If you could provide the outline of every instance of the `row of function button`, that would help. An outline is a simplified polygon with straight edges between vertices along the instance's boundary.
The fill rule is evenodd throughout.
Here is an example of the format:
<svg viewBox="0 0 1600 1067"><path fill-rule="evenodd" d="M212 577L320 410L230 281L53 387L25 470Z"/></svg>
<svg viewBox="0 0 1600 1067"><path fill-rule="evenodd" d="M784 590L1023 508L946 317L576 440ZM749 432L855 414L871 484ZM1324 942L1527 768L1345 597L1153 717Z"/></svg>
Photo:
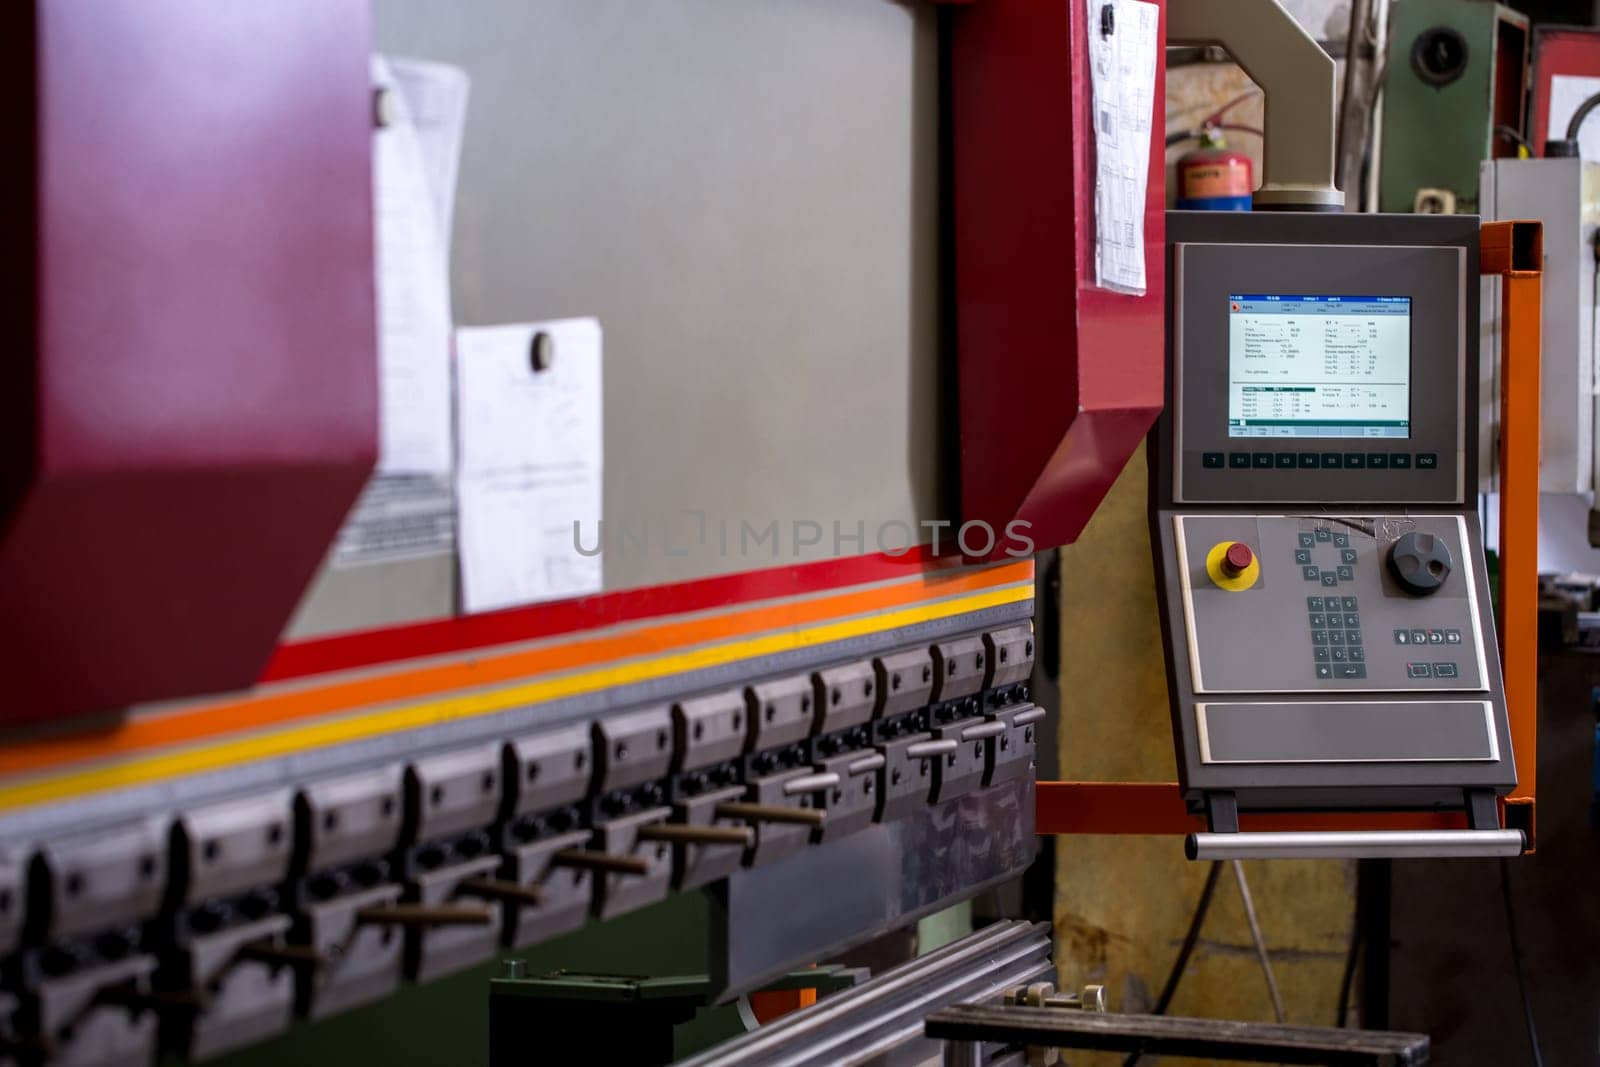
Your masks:
<svg viewBox="0 0 1600 1067"><path fill-rule="evenodd" d="M1345 548L1340 550L1340 565L1352 565L1357 563L1358 558L1356 549ZM1312 549L1301 548L1295 550L1295 562L1300 565L1310 565L1312 561Z"/></svg>
<svg viewBox="0 0 1600 1067"><path fill-rule="evenodd" d="M1320 660L1314 665L1317 679L1363 679L1367 677L1365 664L1361 662L1324 662ZM1407 677L1414 679L1430 678L1454 679L1459 677L1457 664L1453 662L1411 662L1407 664Z"/></svg>
<svg viewBox="0 0 1600 1067"><path fill-rule="evenodd" d="M1311 596L1307 598L1307 612L1337 612L1353 613L1359 610L1357 597L1351 596Z"/></svg>
<svg viewBox="0 0 1600 1067"><path fill-rule="evenodd" d="M1393 631L1395 644L1402 645L1410 644L1415 645L1429 644L1436 645L1458 645L1462 643L1462 631L1455 629L1397 629Z"/></svg>
<svg viewBox="0 0 1600 1067"><path fill-rule="evenodd" d="M1340 565L1333 569L1324 568L1320 569L1312 565L1301 566L1303 579L1309 581L1316 581L1325 587L1335 587L1341 582L1349 582L1354 581L1354 568L1349 565Z"/></svg>
<svg viewBox="0 0 1600 1067"><path fill-rule="evenodd" d="M1378 452L1204 452L1202 456L1202 467L1206 469L1359 469L1407 469L1438 470L1438 454L1433 452L1396 452L1392 453Z"/></svg>
<svg viewBox="0 0 1600 1067"><path fill-rule="evenodd" d="M1411 678L1429 678L1452 679L1458 677L1457 663L1452 662L1407 662L1407 675Z"/></svg>
<svg viewBox="0 0 1600 1067"><path fill-rule="evenodd" d="M1320 680L1333 679L1363 679L1367 677L1365 665L1361 663L1328 663L1318 662L1315 666L1316 677Z"/></svg>

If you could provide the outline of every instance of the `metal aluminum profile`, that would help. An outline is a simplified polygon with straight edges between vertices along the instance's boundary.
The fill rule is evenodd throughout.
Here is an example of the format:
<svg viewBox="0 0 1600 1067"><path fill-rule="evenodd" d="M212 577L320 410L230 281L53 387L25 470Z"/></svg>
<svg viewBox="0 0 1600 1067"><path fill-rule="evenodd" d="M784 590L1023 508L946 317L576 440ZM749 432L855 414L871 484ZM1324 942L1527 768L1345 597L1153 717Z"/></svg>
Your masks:
<svg viewBox="0 0 1600 1067"><path fill-rule="evenodd" d="M789 1015L679 1064L686 1067L841 1067L864 1063L917 1041L925 1044L929 1059L939 1054L939 1044L923 1037L923 1020L929 1013L948 1005L978 1003L998 997L1004 990L1052 976L1050 925L1013 920L1000 922L882 974L853 989L827 997L814 1006Z"/></svg>

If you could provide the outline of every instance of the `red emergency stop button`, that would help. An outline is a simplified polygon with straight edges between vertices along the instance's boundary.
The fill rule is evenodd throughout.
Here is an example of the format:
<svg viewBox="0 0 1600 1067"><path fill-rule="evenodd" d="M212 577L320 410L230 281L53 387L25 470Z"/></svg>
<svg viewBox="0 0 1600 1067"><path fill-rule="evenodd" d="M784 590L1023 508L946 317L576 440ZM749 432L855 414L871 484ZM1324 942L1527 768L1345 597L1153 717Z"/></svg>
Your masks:
<svg viewBox="0 0 1600 1067"><path fill-rule="evenodd" d="M1221 562L1221 570L1228 578L1239 578L1251 565L1254 561L1254 554L1249 546L1241 542L1233 542L1227 547Z"/></svg>

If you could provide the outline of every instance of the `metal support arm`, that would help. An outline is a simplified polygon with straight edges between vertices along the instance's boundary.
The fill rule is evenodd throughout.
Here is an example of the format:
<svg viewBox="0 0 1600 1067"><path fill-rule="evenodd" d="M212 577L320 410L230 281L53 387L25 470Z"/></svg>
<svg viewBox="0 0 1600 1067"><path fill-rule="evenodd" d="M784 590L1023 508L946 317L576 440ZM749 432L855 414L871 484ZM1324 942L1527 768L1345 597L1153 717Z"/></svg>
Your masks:
<svg viewBox="0 0 1600 1067"><path fill-rule="evenodd" d="M1262 186L1253 196L1257 208L1338 211L1344 206L1344 194L1335 185L1338 93L1335 62L1275 0L1171 0L1167 12L1167 43L1172 44L1213 44L1223 46L1265 92L1265 137Z"/></svg>

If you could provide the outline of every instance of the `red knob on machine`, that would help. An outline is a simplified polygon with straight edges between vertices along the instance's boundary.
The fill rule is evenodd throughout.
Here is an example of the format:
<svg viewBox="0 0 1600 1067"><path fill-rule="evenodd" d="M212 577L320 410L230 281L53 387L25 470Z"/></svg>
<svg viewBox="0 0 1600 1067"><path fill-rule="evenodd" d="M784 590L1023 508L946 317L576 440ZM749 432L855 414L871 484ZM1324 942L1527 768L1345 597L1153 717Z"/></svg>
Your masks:
<svg viewBox="0 0 1600 1067"><path fill-rule="evenodd" d="M1234 542L1228 546L1221 562L1221 570L1228 578L1237 578L1244 573L1254 560L1254 554L1249 546L1241 542Z"/></svg>

